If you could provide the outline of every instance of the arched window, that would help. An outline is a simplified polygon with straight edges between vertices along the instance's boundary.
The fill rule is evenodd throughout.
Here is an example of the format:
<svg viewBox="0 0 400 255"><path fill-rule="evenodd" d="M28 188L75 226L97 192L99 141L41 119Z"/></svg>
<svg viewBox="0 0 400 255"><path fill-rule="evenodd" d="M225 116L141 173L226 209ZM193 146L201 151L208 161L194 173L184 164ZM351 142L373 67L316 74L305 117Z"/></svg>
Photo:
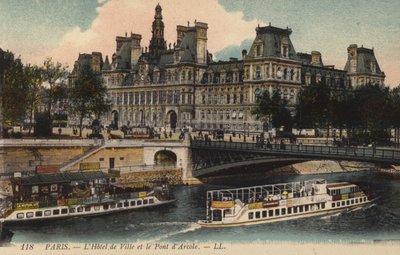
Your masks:
<svg viewBox="0 0 400 255"><path fill-rule="evenodd" d="M258 87L255 91L255 101L258 102L261 96L261 91Z"/></svg>
<svg viewBox="0 0 400 255"><path fill-rule="evenodd" d="M230 94L227 94L227 98L226 103L229 104L230 104Z"/></svg>
<svg viewBox="0 0 400 255"><path fill-rule="evenodd" d="M236 104L237 102L237 96L238 95L234 94L233 99L233 103Z"/></svg>
<svg viewBox="0 0 400 255"><path fill-rule="evenodd" d="M256 66L256 72L255 77L256 79L260 79L261 77L261 67L260 66Z"/></svg>
<svg viewBox="0 0 400 255"><path fill-rule="evenodd" d="M293 69L290 71L290 80L294 80L294 75L295 73Z"/></svg>
<svg viewBox="0 0 400 255"><path fill-rule="evenodd" d="M192 73L190 70L188 73L188 79L189 81L192 80Z"/></svg>

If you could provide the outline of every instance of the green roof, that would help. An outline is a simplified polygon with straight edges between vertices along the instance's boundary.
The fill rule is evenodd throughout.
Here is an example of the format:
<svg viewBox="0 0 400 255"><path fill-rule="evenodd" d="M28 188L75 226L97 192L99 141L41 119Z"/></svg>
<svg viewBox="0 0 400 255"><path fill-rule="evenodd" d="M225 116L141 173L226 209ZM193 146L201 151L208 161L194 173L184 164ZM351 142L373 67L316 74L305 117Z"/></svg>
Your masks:
<svg viewBox="0 0 400 255"><path fill-rule="evenodd" d="M108 178L108 175L103 172L99 171L82 171L78 172L66 172L50 174L38 174L34 176L27 177L21 178L21 185L32 185L45 184L68 183L74 181L87 181L97 179L101 179Z"/></svg>

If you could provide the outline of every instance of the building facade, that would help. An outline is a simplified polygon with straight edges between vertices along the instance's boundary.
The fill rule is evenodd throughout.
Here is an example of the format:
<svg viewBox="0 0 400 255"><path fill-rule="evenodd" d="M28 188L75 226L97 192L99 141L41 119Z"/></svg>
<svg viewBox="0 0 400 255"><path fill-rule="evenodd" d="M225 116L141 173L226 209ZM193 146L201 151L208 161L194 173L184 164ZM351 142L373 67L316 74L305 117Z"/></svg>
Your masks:
<svg viewBox="0 0 400 255"><path fill-rule="evenodd" d="M321 83L325 83L332 87L344 90L349 88L353 76L360 77L363 69L340 70L324 65L319 51L308 54L296 52L290 38L292 32L290 28L282 29L270 25L256 28L256 35L249 51L243 50L241 59L232 58L228 61L214 62L207 48L208 35L207 37L208 24L195 21L193 25L176 26L177 38L173 44L166 42L164 38L164 26L161 6L157 5L152 26L152 36L148 47L141 44L141 35L132 33L116 37L116 49L111 59L107 56L103 63L101 53L80 54L71 77L74 77L80 65L89 64L101 74L108 91L108 97L112 104L112 110L104 116L103 124L116 128L123 125L173 128L189 126L198 130L208 130L223 129L233 131L262 131L266 125L251 114L257 100L264 90L268 90L270 94L277 93L287 100L290 108L295 106L302 87ZM374 57L377 70L381 71Z"/></svg>

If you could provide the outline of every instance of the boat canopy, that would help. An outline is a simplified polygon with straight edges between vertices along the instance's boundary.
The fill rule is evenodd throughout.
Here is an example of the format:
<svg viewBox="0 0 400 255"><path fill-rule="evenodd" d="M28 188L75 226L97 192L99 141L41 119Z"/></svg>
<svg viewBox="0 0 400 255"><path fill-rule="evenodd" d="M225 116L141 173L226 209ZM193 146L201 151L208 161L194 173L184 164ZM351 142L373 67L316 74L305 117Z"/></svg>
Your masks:
<svg viewBox="0 0 400 255"><path fill-rule="evenodd" d="M50 174L38 174L34 176L25 177L21 178L21 185L33 185L48 184L67 183L75 181L88 181L98 179L109 179L108 175L101 171L80 171L78 172L66 172Z"/></svg>

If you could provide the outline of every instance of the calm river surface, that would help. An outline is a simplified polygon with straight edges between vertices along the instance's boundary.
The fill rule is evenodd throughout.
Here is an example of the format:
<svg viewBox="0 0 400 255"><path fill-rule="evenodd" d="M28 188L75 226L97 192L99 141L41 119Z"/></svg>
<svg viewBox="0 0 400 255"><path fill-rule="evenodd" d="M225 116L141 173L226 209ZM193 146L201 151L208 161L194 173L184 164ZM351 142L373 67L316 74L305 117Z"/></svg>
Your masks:
<svg viewBox="0 0 400 255"><path fill-rule="evenodd" d="M232 181L226 185L209 184L194 186L175 187L173 192L177 203L160 208L147 209L91 218L71 219L38 226L27 226L10 227L14 234L12 243L33 242L111 242L115 243L149 241L171 242L186 241L214 242L219 241L245 242L254 241L292 241L355 242L371 242L375 240L387 240L400 239L400 180L393 180L377 176L368 172L355 172L353 173L343 173L267 178L263 179L236 182ZM361 182L368 185L381 198L373 204L361 209L350 212L345 212L330 216L319 216L287 221L258 225L228 228L207 229L199 227L195 222L205 217L205 195L207 190L214 189L238 187L303 180L313 178L324 178L331 182L340 181Z"/></svg>

